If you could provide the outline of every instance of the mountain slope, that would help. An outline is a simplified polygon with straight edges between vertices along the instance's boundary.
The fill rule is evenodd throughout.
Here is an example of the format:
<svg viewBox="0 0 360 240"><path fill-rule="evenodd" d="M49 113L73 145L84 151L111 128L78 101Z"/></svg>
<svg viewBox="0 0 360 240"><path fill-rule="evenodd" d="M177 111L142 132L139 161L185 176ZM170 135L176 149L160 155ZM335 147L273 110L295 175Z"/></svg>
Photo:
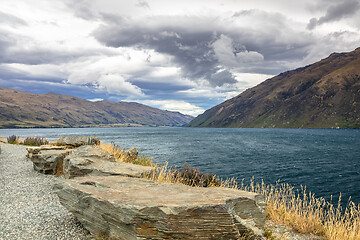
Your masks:
<svg viewBox="0 0 360 240"><path fill-rule="evenodd" d="M253 88L247 90L239 95L220 104L204 112L189 123L188 126L195 127L250 127L283 128L360 128L360 48L348 53L333 53L328 57L318 62L302 68L286 72L267 80Z"/></svg>
<svg viewBox="0 0 360 240"><path fill-rule="evenodd" d="M52 93L42 94L34 94L6 88L0 88L0 128L35 127L75 127L105 125L119 125L123 124L159 126L180 126L189 122L193 117L179 113L161 110L137 103L129 102L112 102L106 101L94 102L71 96Z"/></svg>

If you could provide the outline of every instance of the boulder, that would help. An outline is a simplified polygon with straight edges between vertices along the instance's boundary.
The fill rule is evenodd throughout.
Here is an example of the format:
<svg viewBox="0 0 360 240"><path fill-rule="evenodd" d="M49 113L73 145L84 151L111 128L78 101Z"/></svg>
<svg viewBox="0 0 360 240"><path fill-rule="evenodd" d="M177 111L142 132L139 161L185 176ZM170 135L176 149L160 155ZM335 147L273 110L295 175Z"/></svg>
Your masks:
<svg viewBox="0 0 360 240"><path fill-rule="evenodd" d="M61 203L92 233L110 237L114 239L132 240L139 239L214 239L219 240L241 239L244 234L252 235L251 239L263 239L263 229L265 222L265 204L263 195L227 188L196 188L180 184L160 183L141 178L136 178L120 176L87 176L79 178L60 180L54 185L54 189Z"/></svg>
<svg viewBox="0 0 360 240"><path fill-rule="evenodd" d="M135 159L138 157L138 149L136 148L132 148L130 149L125 151L124 154L126 157L126 158Z"/></svg>
<svg viewBox="0 0 360 240"><path fill-rule="evenodd" d="M88 175L88 174L95 175L100 175L104 176L111 175L118 175L136 177L140 177L147 172L153 170L153 168L144 166L136 165L133 164L115 161L114 157L110 154L97 146L90 145L86 145L80 147L73 151L71 155L67 156L64 160L64 174L65 178L71 178Z"/></svg>
<svg viewBox="0 0 360 240"><path fill-rule="evenodd" d="M36 154L32 153L28 153L31 154L31 158L30 158L33 163L34 169L39 172L41 173L48 174L53 174L55 175L57 173L58 169L62 169L62 166L64 158L71 153L72 150L66 149L68 150L41 150L41 151L36 153Z"/></svg>
<svg viewBox="0 0 360 240"><path fill-rule="evenodd" d="M65 150L66 148L66 146L58 146L46 145L43 145L39 146L35 146L27 147L26 149L28 152L27 157L31 159L34 154L38 154L40 151L49 150Z"/></svg>
<svg viewBox="0 0 360 240"><path fill-rule="evenodd" d="M65 145L71 147L78 147L84 145L98 145L100 144L100 140L97 138L93 136L70 136L68 137L61 137L57 142L58 145Z"/></svg>

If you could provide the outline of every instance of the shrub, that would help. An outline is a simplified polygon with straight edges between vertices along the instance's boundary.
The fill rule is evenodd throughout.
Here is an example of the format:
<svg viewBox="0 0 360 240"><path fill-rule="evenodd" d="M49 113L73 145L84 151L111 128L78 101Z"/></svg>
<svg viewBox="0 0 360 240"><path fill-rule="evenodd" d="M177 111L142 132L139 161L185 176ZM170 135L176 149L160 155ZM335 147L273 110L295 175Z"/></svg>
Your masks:
<svg viewBox="0 0 360 240"><path fill-rule="evenodd" d="M182 183L190 186L203 187L213 186L216 187L220 186L220 181L212 174L207 174L202 172L197 168L195 168L186 163L185 163L181 171L175 170L174 171L174 177L177 178L182 179L181 182Z"/></svg>
<svg viewBox="0 0 360 240"><path fill-rule="evenodd" d="M19 141L19 137L15 135L10 135L12 136L7 137L7 142L10 144L17 144Z"/></svg>
<svg viewBox="0 0 360 240"><path fill-rule="evenodd" d="M195 187L216 187L225 186L221 180L216 177L212 174L206 174L202 172L197 168L195 168L185 163L181 170L169 168L167 162L161 166L155 165L155 169L150 172L146 173L143 177L144 177L157 182L162 182L179 183Z"/></svg>
<svg viewBox="0 0 360 240"><path fill-rule="evenodd" d="M46 139L42 137L26 137L23 142L24 145L33 146L39 146L49 144L49 141Z"/></svg>

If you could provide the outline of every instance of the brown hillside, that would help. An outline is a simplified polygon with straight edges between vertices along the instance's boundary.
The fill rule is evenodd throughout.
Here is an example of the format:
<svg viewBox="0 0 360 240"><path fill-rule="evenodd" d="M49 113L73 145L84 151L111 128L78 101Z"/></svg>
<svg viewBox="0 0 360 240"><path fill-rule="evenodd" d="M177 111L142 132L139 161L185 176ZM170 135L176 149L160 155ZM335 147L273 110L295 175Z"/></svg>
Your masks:
<svg viewBox="0 0 360 240"><path fill-rule="evenodd" d="M190 122L189 126L208 127L250 127L283 128L360 128L360 48L348 53L333 53L329 57L308 66L291 71L286 72L267 80L253 88L247 90L239 95L216 106L210 109Z"/></svg>
<svg viewBox="0 0 360 240"><path fill-rule="evenodd" d="M193 118L189 116L180 113L161 110L137 103L125 102L112 102L106 101L94 102L71 96L52 93L42 94L34 94L6 88L0 88L0 128L37 127L75 127L105 125L117 125L121 126L122 124L160 126L179 126L187 123Z"/></svg>

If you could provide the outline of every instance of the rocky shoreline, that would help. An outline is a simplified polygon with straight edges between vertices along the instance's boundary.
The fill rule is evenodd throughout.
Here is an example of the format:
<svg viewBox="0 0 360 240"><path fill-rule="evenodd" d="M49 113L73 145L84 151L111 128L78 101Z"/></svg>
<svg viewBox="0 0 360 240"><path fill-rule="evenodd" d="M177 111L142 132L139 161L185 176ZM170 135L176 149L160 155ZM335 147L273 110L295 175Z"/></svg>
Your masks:
<svg viewBox="0 0 360 240"><path fill-rule="evenodd" d="M263 197L259 194L226 188L214 188L192 187L180 184L154 182L141 177L153 168L115 161L112 155L99 148L97 139L85 137L75 137L76 139L63 139L62 146L52 146L28 147L28 159L24 158L26 154L24 147L16 145L5 145L5 150L2 155L2 164L20 160L22 165L21 169L32 174L33 181L42 186L31 190L31 196L26 194L27 204L32 205L45 197L41 194L49 194L52 198L51 202L58 205L51 214L54 218L62 208L54 192L58 195L61 204L67 208L81 223L88 230L94 235L99 235L113 239L240 239L244 234L251 235L253 239L264 239L263 232L265 221L265 205ZM68 231L57 230L53 230L49 237L32 238L27 236L23 224L18 219L18 226L11 224L2 224L5 228L2 234L8 239L54 239L54 234L58 234L57 239L85 239L91 236L65 209L66 215L58 218L63 222L63 226L70 225L71 233L76 235L69 237ZM43 210L30 215L49 221L54 221ZM4 187L12 189L8 194L20 199L21 192L14 192L10 183L4 183ZM18 203L14 212L18 212L27 207ZM5 214L3 222L9 222L12 216ZM64 175L57 178L51 175L59 175L59 168ZM23 174L15 178L25 179ZM32 161L36 173L30 166ZM19 228L21 231L11 231L15 228ZM71 219L66 222L66 216ZM36 178L42 178L41 182ZM8 205L13 203L9 200ZM40 233L45 231L36 231Z"/></svg>

